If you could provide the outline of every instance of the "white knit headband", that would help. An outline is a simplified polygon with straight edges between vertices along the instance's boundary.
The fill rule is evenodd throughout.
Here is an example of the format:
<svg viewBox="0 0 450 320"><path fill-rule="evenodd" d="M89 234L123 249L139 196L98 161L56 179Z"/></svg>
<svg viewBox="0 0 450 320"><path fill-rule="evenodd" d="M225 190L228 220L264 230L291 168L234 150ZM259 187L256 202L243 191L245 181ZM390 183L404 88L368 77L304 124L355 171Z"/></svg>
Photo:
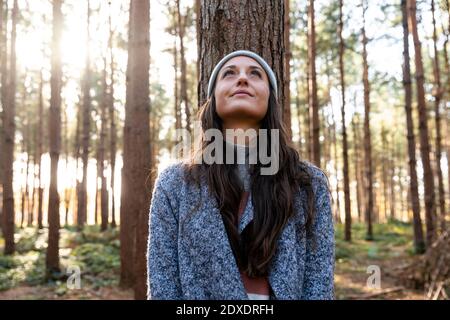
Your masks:
<svg viewBox="0 0 450 320"><path fill-rule="evenodd" d="M262 66L266 73L269 79L269 81L274 90L275 96L277 96L277 84L276 77L273 71L267 63L262 57L255 53L251 51L245 50L239 50L232 52L227 55L220 60L214 68L211 74L208 85L208 98L212 96L217 76L220 70L225 63L232 58L238 56L246 56L252 58L258 62Z"/></svg>

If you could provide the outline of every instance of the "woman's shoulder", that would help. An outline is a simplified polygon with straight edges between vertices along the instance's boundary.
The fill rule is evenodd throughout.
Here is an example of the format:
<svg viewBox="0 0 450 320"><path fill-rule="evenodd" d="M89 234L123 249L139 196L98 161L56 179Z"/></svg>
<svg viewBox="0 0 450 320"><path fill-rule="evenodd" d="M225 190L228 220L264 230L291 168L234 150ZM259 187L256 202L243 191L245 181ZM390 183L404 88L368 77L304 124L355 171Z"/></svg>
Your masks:
<svg viewBox="0 0 450 320"><path fill-rule="evenodd" d="M312 163L306 160L302 160L300 163L303 169L307 171L311 178L311 184L314 191L315 192L319 190L320 189L324 189L328 190L329 188L329 182L328 177L324 170Z"/></svg>
<svg viewBox="0 0 450 320"><path fill-rule="evenodd" d="M183 184L184 180L184 176L185 164L182 162L177 162L168 165L161 169L158 174L156 182L156 187L162 188L168 192L173 192Z"/></svg>

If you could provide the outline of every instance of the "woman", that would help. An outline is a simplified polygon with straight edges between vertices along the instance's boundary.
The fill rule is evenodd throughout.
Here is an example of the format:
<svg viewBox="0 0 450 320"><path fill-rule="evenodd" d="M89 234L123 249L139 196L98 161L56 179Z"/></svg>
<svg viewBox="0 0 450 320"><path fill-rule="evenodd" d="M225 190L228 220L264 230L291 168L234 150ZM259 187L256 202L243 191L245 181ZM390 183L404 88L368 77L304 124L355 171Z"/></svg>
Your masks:
<svg viewBox="0 0 450 320"><path fill-rule="evenodd" d="M334 299L334 232L327 178L320 169L309 163L301 160L289 141L282 123L280 109L277 99L277 85L274 73L262 57L250 51L240 50L228 54L215 67L209 80L208 99L199 114L203 132L200 148L191 159L168 167L158 177L153 193L150 212L148 252L148 299L284 299ZM224 133L226 139L207 139L209 129ZM271 163L261 161L262 147L267 147L271 156ZM243 130L259 133L255 136L243 135ZM198 155L204 160L212 156L214 161L198 161ZM262 172L269 167L276 168L267 174ZM239 133L229 138L229 131ZM218 148L211 154L211 144ZM237 158L246 160L237 163Z"/></svg>

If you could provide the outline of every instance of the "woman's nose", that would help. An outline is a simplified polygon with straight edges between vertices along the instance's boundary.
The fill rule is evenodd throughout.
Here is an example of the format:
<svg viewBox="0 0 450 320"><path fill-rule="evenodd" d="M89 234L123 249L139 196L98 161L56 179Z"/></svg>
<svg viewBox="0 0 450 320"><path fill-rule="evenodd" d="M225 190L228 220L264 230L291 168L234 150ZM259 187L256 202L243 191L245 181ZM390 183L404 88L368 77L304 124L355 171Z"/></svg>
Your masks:
<svg viewBox="0 0 450 320"><path fill-rule="evenodd" d="M248 77L245 71L244 72L240 72L238 78L238 83L240 84L249 82L248 81Z"/></svg>

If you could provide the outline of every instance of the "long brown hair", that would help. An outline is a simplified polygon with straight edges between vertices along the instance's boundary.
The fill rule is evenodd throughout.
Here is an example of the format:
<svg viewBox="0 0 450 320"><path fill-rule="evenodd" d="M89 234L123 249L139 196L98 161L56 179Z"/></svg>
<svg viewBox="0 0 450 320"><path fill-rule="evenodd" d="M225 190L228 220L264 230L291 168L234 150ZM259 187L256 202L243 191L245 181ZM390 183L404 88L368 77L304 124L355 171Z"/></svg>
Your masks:
<svg viewBox="0 0 450 320"><path fill-rule="evenodd" d="M254 218L239 235L237 224L237 214L242 193L244 189L238 178L234 164L208 164L195 162L195 156L202 153L212 141L206 141L202 135L198 150L194 150L186 171L187 180L199 184L201 177L205 177L209 190L216 198L228 236L231 247L239 269L252 277L267 276L270 263L275 254L277 247L277 241L284 227L288 221L295 213L293 209L294 196L300 188L306 192L308 200L304 204L305 222L302 228L306 228L306 237L312 237L312 222L314 218L314 197L311 182L311 177L307 169L307 164L301 160L299 155L290 142L281 118L280 109L276 98L271 88L268 105L268 110L260 125L261 130L266 128L270 139L270 129L279 129L279 171L273 175L261 175L260 170L265 166L258 161L250 167L252 201L254 208ZM200 109L198 115L203 133L209 129L213 128L223 131L222 120L216 112L216 105L214 95Z"/></svg>

